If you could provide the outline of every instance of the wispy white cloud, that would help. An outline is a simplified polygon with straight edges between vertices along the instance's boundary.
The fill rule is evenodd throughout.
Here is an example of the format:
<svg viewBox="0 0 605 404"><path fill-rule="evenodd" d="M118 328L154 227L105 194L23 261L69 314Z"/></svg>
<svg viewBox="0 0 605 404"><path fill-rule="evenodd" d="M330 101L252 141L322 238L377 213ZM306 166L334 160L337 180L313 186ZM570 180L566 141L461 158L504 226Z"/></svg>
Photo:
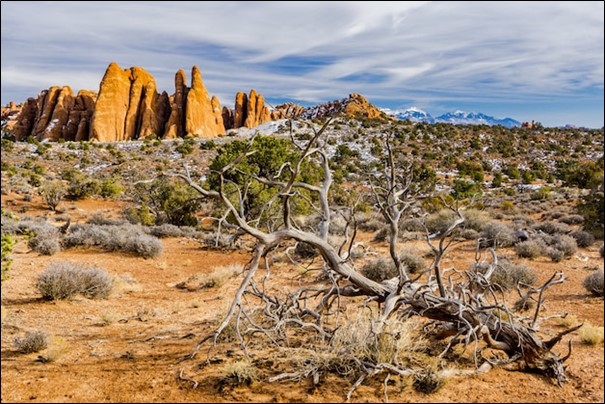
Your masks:
<svg viewBox="0 0 605 404"><path fill-rule="evenodd" d="M255 88L270 99L296 99L302 102L327 101L358 91L378 103L447 107L456 103L506 105L514 112L516 103L535 104L537 109L526 113L538 116L542 107L536 100L565 103L580 102L591 110L591 124L601 126L603 122L604 31L603 2L16 2L2 2L1 80L3 105L11 99L20 101L52 85L68 84L75 88L96 88L109 61L116 61L124 67L141 65L155 75L159 88L172 92L175 71L183 67L189 74L192 64L200 65L209 92L219 95L223 104L232 105L235 92Z"/></svg>

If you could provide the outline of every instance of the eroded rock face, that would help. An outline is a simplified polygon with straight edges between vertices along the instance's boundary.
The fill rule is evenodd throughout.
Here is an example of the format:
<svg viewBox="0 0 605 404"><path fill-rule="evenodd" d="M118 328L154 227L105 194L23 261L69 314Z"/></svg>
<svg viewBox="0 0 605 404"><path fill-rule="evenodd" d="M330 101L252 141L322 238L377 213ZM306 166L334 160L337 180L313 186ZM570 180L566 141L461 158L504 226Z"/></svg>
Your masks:
<svg viewBox="0 0 605 404"><path fill-rule="evenodd" d="M100 84L99 93L95 108L95 112L92 119L91 140L102 141L121 141L126 139L125 130L125 124L129 106L131 81L129 70L122 70L116 62L110 64Z"/></svg>
<svg viewBox="0 0 605 404"><path fill-rule="evenodd" d="M191 88L187 86L185 71L179 70L175 76L175 92L170 97L166 92L158 93L154 77L141 67L122 68L113 61L108 67L100 84L98 93L81 89L75 97L71 88L54 86L41 92L37 98L31 98L21 105L8 106L2 110L3 116L11 114L11 123L16 140L25 140L29 135L41 140L55 141L62 139L72 141L89 140L110 142L146 138L160 138L167 139L186 136L210 138L223 135L226 129L245 127L252 128L275 119L306 117L310 110L294 104L285 104L272 111L265 105L264 97L253 89L248 93L237 92L233 110L222 107L217 97L211 97L203 84L201 71L195 65L192 70ZM330 103L330 108L322 106L318 113L339 111L362 117L378 117L379 111L358 94L353 94L347 99Z"/></svg>
<svg viewBox="0 0 605 404"><path fill-rule="evenodd" d="M37 99L30 97L23 105L22 109L17 116L16 121L13 128L13 133L17 141L24 141L27 137L31 135L35 124L36 118L38 114L38 104Z"/></svg>
<svg viewBox="0 0 605 404"><path fill-rule="evenodd" d="M243 127L252 128L271 120L271 115L269 109L264 103L264 97L252 89L250 92L249 96L242 92L238 92L235 99L233 115L233 124L229 125L225 124L225 128L230 129Z"/></svg>
<svg viewBox="0 0 605 404"><path fill-rule="evenodd" d="M202 76L198 67L194 66L192 70L192 85L187 95L186 120L186 135L194 137L211 138L224 135L225 131L222 116L222 111L218 100L215 96L211 100L207 91L202 81Z"/></svg>
<svg viewBox="0 0 605 404"><path fill-rule="evenodd" d="M300 105L292 103L286 103L276 106L275 108L271 113L271 120L286 119L292 119L297 118L301 116L306 109Z"/></svg>
<svg viewBox="0 0 605 404"><path fill-rule="evenodd" d="M349 95L349 98L344 110L345 114L352 117L359 118L363 118L374 119L384 117L384 113L370 103L369 103L367 99L360 94L354 93Z"/></svg>
<svg viewBox="0 0 605 404"><path fill-rule="evenodd" d="M186 83L186 78L184 70L181 69L177 71L175 78L175 93L170 99L170 113L168 121L165 125L165 129L163 138L168 139L179 137L183 137L185 125L185 115L187 95L188 89Z"/></svg>
<svg viewBox="0 0 605 404"><path fill-rule="evenodd" d="M45 111L47 106L51 106L52 111L49 122L43 130L38 136L39 140L44 140L57 141L62 138L65 138L64 134L66 131L70 112L73 108L75 100L72 89L68 86L64 86L59 91L55 99L48 99L48 104L55 104L45 106Z"/></svg>

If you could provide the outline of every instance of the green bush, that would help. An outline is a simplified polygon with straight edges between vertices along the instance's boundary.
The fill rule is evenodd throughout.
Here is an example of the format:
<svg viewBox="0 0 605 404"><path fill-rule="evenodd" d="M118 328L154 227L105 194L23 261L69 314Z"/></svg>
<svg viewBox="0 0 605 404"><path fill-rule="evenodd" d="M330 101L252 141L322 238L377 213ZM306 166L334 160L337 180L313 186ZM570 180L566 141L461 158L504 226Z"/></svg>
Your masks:
<svg viewBox="0 0 605 404"><path fill-rule="evenodd" d="M53 181L47 181L43 184L41 188L41 192L47 204L52 211L56 211L58 205L67 193L67 188L63 182L58 180Z"/></svg>
<svg viewBox="0 0 605 404"><path fill-rule="evenodd" d="M150 218L145 211L148 208L155 218L155 224L161 224L165 222L179 226L193 226L197 225L198 221L194 214L200 209L202 201L197 193L193 189L183 182L178 181L162 176L149 183L140 183L135 186L136 199L141 205L141 210L132 212L131 218L138 218L142 224L150 224Z"/></svg>

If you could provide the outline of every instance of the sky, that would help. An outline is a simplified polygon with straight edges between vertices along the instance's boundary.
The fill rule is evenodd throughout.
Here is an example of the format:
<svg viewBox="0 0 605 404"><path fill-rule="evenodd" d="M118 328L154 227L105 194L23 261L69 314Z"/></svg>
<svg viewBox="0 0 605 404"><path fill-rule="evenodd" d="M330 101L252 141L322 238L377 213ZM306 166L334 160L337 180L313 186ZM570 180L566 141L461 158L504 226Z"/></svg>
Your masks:
<svg viewBox="0 0 605 404"><path fill-rule="evenodd" d="M174 74L184 68L190 81L192 65L198 65L209 93L218 96L222 104L233 107L236 92L256 89L273 106L289 100L307 106L346 97L351 93L360 93L377 106L393 109L420 108L435 116L452 111L482 112L500 118L511 117L520 121L536 120L547 126L575 125L600 129L604 121L604 2L427 2L423 1L363 2L236 2L166 2L56 2L1 1L1 105L13 100L19 103L53 85L69 85L74 89L97 89L109 62L115 61L123 68L140 65L154 75L159 90L174 93Z"/></svg>

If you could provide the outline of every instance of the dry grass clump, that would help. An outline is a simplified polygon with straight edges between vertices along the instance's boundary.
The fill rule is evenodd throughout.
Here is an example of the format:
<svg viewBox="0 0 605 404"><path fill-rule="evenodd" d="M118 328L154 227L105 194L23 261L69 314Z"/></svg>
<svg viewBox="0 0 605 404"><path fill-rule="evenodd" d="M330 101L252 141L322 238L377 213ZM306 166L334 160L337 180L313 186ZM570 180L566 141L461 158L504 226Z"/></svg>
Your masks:
<svg viewBox="0 0 605 404"><path fill-rule="evenodd" d="M242 273L244 267L240 264L230 264L223 266L216 267L207 275L192 275L185 280L175 285L176 288L181 289L185 289L190 291L194 291L202 289L218 288L224 285L228 280L233 278Z"/></svg>
<svg viewBox="0 0 605 404"><path fill-rule="evenodd" d="M256 367L246 360L239 360L241 361L232 362L227 364L223 367L223 371L225 374L220 383L220 388L223 389L226 387L249 386L255 381L259 379L258 370Z"/></svg>
<svg viewBox="0 0 605 404"><path fill-rule="evenodd" d="M68 262L53 262L39 275L35 286L45 299L50 300L60 300L70 298L77 294L81 294L89 298L106 298L112 290L113 284L113 279L105 270L95 267Z"/></svg>
<svg viewBox="0 0 605 404"><path fill-rule="evenodd" d="M35 330L33 331L27 332L25 336L21 338L16 338L14 341L14 345L19 352L25 354L31 353L38 352L47 348L48 347L49 337L47 332L39 330Z"/></svg>
<svg viewBox="0 0 605 404"><path fill-rule="evenodd" d="M588 322L586 322L578 331L580 338L581 342L587 345L596 345L602 343L604 339L604 326L595 326Z"/></svg>

